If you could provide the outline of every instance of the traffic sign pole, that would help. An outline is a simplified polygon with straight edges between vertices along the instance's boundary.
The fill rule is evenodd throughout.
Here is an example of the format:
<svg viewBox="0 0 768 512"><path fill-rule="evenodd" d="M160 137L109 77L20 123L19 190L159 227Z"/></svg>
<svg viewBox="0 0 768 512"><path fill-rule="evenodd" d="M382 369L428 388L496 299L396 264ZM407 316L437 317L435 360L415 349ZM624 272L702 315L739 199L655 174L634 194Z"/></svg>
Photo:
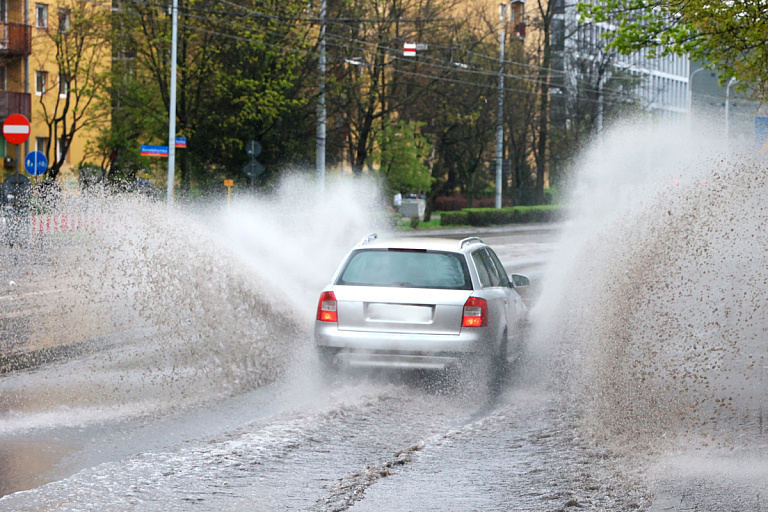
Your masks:
<svg viewBox="0 0 768 512"><path fill-rule="evenodd" d="M177 70L178 7L178 0L172 0L172 38L171 61L169 121L169 141L168 164L167 201L169 205L173 204L174 197L175 165L175 148L176 126L176 100Z"/></svg>
<svg viewBox="0 0 768 512"><path fill-rule="evenodd" d="M231 205L231 188L234 184L234 180L230 179L224 179L224 184L227 188L227 199L228 209Z"/></svg>

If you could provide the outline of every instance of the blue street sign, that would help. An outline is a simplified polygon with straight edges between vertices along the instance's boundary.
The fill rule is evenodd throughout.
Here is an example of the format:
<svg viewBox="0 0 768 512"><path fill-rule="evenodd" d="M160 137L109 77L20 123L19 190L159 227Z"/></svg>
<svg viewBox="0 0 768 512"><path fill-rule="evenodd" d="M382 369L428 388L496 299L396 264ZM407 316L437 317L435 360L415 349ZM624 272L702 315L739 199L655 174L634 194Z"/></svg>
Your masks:
<svg viewBox="0 0 768 512"><path fill-rule="evenodd" d="M46 171L48 163L46 156L41 152L37 151L33 151L28 153L24 161L25 168L28 173L33 176L38 176L42 174Z"/></svg>
<svg viewBox="0 0 768 512"><path fill-rule="evenodd" d="M141 145L140 150L140 154L144 156L150 156L169 157L169 151L168 146L146 145Z"/></svg>
<svg viewBox="0 0 768 512"><path fill-rule="evenodd" d="M175 147L178 148L186 148L187 146L187 141L186 137L176 137L175 140Z"/></svg>

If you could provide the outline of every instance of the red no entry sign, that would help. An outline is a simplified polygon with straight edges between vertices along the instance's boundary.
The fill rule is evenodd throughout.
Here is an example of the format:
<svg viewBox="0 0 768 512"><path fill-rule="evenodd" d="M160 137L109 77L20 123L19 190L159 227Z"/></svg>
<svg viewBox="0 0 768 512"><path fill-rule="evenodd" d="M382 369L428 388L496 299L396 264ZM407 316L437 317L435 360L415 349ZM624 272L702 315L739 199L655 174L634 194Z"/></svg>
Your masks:
<svg viewBox="0 0 768 512"><path fill-rule="evenodd" d="M26 117L20 114L12 114L7 117L3 124L3 135L8 142L16 145L24 143L28 139L30 132L30 124Z"/></svg>

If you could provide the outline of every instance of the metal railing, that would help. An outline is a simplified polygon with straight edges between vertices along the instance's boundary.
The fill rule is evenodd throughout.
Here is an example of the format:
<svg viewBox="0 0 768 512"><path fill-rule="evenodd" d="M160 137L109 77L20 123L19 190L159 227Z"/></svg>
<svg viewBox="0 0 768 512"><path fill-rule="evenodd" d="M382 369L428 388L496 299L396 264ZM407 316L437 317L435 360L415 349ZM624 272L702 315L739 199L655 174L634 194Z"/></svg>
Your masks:
<svg viewBox="0 0 768 512"><path fill-rule="evenodd" d="M3 22L0 25L0 56L28 56L31 52L31 26L17 23Z"/></svg>
<svg viewBox="0 0 768 512"><path fill-rule="evenodd" d="M30 119L31 109L31 95L27 93L0 91L0 120L3 120L11 114L17 113L23 115L28 119Z"/></svg>

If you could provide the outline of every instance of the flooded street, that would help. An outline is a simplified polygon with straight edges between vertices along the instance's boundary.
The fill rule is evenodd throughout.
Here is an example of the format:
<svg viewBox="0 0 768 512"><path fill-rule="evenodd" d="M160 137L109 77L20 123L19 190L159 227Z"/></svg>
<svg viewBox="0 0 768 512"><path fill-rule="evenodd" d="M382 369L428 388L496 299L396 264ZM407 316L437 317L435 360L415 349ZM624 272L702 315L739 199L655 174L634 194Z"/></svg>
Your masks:
<svg viewBox="0 0 768 512"><path fill-rule="evenodd" d="M79 275L103 275L96 291L87 286L64 288L54 293L70 297L68 313L57 319L57 306L47 308L49 325L88 317L90 311L109 312L113 320L99 324L103 330L82 345L67 339L59 345L73 350L58 357L43 348L33 349L29 367L6 372L0 381L3 404L3 495L0 510L131 510L187 510L193 503L204 509L335 510L383 506L377 498L366 500L370 489L390 481L399 486L397 476L438 456L447 459L421 477L430 478L435 493L425 497L418 489L402 490L402 504L430 503L439 510L452 502L450 486L439 492L438 484L453 471L466 469L465 478L485 483L464 498L468 507L496 504L505 510L520 488L528 488L520 508L548 510L552 503L587 498L601 487L579 472L572 483L552 490L552 475L541 471L541 462L573 442L566 417L550 393L515 377L501 396L493 399L478 390L456 390L432 375L383 374L368 378L358 375L336 384L325 383L314 366L310 338L287 318L267 328L276 344L288 333L297 336L277 353L212 343L201 335L216 336L216 326L196 328L194 313L171 312L172 325L157 320L157 312L136 314L135 308L125 308L128 298L148 293L134 288L137 275L151 275L158 270L122 268L115 276L108 265L83 270L53 262L46 268L20 265L7 267L18 282L25 275L39 276L54 269L74 282ZM485 234L511 271L526 271L537 283L559 235L559 225L486 230ZM17 346L30 348L38 332L34 317L18 315L31 325L25 332L5 323L5 339L18 338ZM186 302L194 305L194 294L209 286L220 292L220 278L198 276L188 273ZM496 455L496 462L486 467L483 456L470 467L460 447L468 440L481 444L472 450ZM559 470L570 479L568 465L586 465L590 450L582 448L566 456ZM242 290L237 297L217 297L221 311L236 309L249 298ZM32 300L39 295L15 287L7 294L18 313L21 301ZM75 258L84 258L78 247L66 239L57 242ZM81 292L100 294L101 304L92 304ZM109 279L124 285L123 293L111 293ZM219 321L211 304L207 305L211 318L198 318L202 322ZM252 324L249 318L228 328L243 330ZM144 243L142 253L167 250ZM199 350L213 347L220 351L214 357ZM441 235L461 238L463 233L446 231ZM192 266L211 264L205 255ZM227 280L239 277L237 271L227 271ZM101 245L111 236L94 235ZM297 295L290 300L298 306L304 297ZM270 363L282 369L268 375ZM497 488L498 495L488 494L487 485ZM273 363L276 354L291 358ZM514 464L500 473L507 459ZM250 363L255 375L246 375ZM173 291L162 287L163 297ZM286 286L301 286L287 279ZM532 477L539 488L530 488Z"/></svg>
<svg viewBox="0 0 768 512"><path fill-rule="evenodd" d="M554 401L526 392L506 393L491 411L474 411L471 403L451 397L438 395L417 387L379 382L347 386L301 407L301 411L282 412L260 420L254 420L212 438L185 441L169 451L154 450L97 466L29 493L17 493L0 501L4 510L38 510L52 507L61 510L188 510L193 503L203 510L401 510L428 509L551 510L571 502L614 510L631 509L645 498L638 490L622 488L625 483L614 474L613 460L573 439L572 428Z"/></svg>
<svg viewBox="0 0 768 512"><path fill-rule="evenodd" d="M471 230L495 249L507 271L528 274L537 295L527 349L498 396L430 374L355 374L331 383L319 373L310 335L318 294L345 252L369 231L387 232L387 222L361 191L364 182L338 186L325 197L314 196L298 184L260 200L245 198L228 209L218 205L173 208L129 199L92 200L87 213L103 220L100 229L37 236L0 250L0 368L0 511L77 510L523 510L762 510L767 455L764 423L768 278L761 202L768 190L763 179L743 187L747 164L708 172L705 187L694 165L692 185L670 185L665 172L613 197L600 186L574 192L572 217L562 223ZM617 191L614 181L596 179L605 169L593 164L587 176ZM463 239L466 229L420 232Z"/></svg>

